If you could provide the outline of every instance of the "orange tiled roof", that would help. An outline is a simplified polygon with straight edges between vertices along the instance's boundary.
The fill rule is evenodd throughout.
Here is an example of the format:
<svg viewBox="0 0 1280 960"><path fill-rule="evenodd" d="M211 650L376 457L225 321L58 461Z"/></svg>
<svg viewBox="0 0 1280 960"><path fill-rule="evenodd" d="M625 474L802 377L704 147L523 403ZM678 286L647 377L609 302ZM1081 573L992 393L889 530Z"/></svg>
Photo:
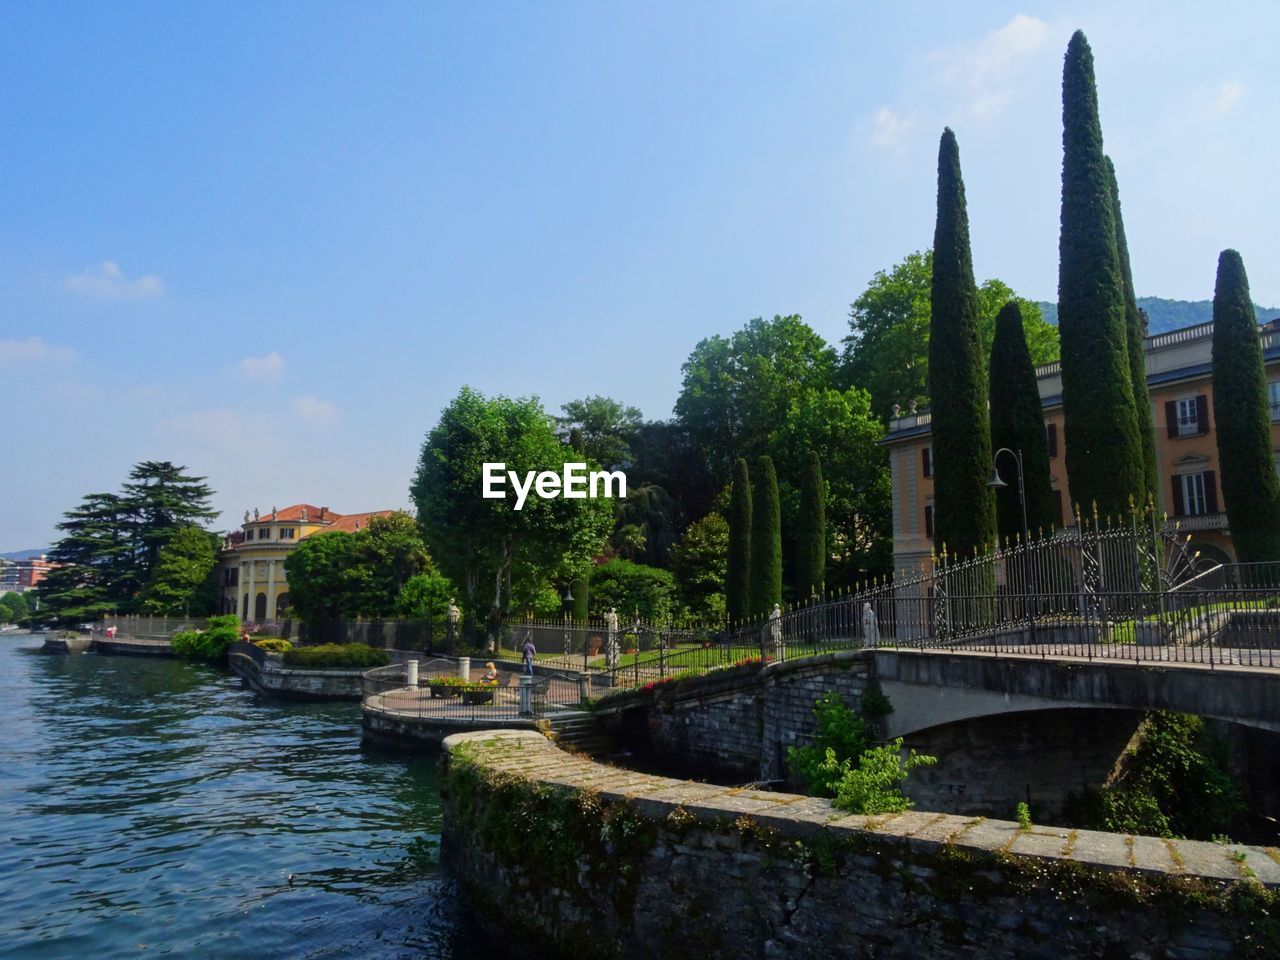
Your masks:
<svg viewBox="0 0 1280 960"><path fill-rule="evenodd" d="M389 515L395 511L385 510L343 515L326 508L322 517L321 508L310 504L295 504L276 511L274 522L301 522L303 508L307 513L307 524L324 524L328 531L354 532L358 524L360 529L365 528L372 517ZM249 523L266 523L274 521L270 509L260 512L259 518Z"/></svg>

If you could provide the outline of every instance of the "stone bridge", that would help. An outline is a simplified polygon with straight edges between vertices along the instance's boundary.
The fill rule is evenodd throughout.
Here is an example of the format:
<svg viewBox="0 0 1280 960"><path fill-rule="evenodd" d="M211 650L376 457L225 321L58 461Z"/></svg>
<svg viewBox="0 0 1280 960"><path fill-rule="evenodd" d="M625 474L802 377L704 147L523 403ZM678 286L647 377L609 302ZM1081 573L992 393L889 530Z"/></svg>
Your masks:
<svg viewBox="0 0 1280 960"><path fill-rule="evenodd" d="M607 698L597 711L613 734L643 757L731 780L786 781L788 748L808 742L814 731L813 702L831 690L857 708L873 683L888 697L893 710L876 721L881 739L904 738L906 746L940 757L938 765L915 772L907 791L922 809L1009 817L1016 802L1027 801L1044 817L1061 813L1067 793L1097 788L1107 779L1147 710L1167 710L1204 716L1230 746L1235 773L1244 781L1255 809L1280 814L1280 736L1280 668L985 654L961 651L879 649L827 654L753 667L739 667Z"/></svg>

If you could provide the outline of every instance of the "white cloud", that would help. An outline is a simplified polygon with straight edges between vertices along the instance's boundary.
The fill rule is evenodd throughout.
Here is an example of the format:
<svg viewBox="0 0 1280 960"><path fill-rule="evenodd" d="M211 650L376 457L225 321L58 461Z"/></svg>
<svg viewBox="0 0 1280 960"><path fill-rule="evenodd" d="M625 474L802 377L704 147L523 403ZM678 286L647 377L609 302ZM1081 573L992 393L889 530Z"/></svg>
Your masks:
<svg viewBox="0 0 1280 960"><path fill-rule="evenodd" d="M324 425L330 424L336 420L337 414L336 405L331 401L322 400L312 395L302 395L293 400L293 409L296 415L302 419L315 424Z"/></svg>
<svg viewBox="0 0 1280 960"><path fill-rule="evenodd" d="M282 377L285 366L285 360L278 352L274 351L262 356L248 356L242 359L237 366L238 373L244 379L264 382L277 381Z"/></svg>
<svg viewBox="0 0 1280 960"><path fill-rule="evenodd" d="M105 261L83 272L65 279L64 286L70 292L90 299L107 301L122 300L141 300L162 296L166 290L159 276L149 275L132 280L127 279L118 264L113 261Z"/></svg>
<svg viewBox="0 0 1280 960"><path fill-rule="evenodd" d="M74 351L68 348L51 344L37 336L30 336L22 340L0 340L0 365L13 366L33 364L67 362L74 359L76 355Z"/></svg>
<svg viewBox="0 0 1280 960"><path fill-rule="evenodd" d="M885 105L876 112L873 122L871 141L875 146L887 148L896 148L900 146L911 128L915 126L915 118L911 116L901 116Z"/></svg>
<svg viewBox="0 0 1280 960"><path fill-rule="evenodd" d="M1018 88L1018 74L1048 39L1049 25L1037 18L1020 14L1003 26L990 32L975 42L933 52L930 57L937 65L939 83L963 96L966 113L975 118L990 118L1001 112L1013 98Z"/></svg>
<svg viewBox="0 0 1280 960"><path fill-rule="evenodd" d="M1218 90L1213 106L1214 112L1220 114L1224 113L1231 109L1239 100L1244 95L1245 89L1243 85L1235 81L1229 81L1223 83Z"/></svg>

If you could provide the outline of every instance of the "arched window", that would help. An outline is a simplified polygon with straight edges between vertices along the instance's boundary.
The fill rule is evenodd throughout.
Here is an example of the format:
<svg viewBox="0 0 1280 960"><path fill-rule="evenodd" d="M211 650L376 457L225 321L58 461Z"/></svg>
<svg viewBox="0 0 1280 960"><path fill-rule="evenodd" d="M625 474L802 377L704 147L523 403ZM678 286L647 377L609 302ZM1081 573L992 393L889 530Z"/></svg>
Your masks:
<svg viewBox="0 0 1280 960"><path fill-rule="evenodd" d="M265 621L267 617L267 596L265 592L259 592L256 597L254 607L254 619L257 621Z"/></svg>
<svg viewBox="0 0 1280 960"><path fill-rule="evenodd" d="M288 592L283 592L277 596L276 604L275 619L283 619L289 604L289 596Z"/></svg>

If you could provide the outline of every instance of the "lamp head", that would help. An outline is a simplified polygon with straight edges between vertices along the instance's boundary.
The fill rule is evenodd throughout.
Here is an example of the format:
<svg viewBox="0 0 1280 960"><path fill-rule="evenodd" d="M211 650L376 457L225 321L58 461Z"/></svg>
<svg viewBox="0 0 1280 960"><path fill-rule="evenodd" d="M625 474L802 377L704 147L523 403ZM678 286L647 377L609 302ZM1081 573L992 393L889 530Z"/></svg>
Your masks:
<svg viewBox="0 0 1280 960"><path fill-rule="evenodd" d="M1000 476L997 468L993 465L991 476L986 486L995 489L1005 488L1007 485Z"/></svg>

